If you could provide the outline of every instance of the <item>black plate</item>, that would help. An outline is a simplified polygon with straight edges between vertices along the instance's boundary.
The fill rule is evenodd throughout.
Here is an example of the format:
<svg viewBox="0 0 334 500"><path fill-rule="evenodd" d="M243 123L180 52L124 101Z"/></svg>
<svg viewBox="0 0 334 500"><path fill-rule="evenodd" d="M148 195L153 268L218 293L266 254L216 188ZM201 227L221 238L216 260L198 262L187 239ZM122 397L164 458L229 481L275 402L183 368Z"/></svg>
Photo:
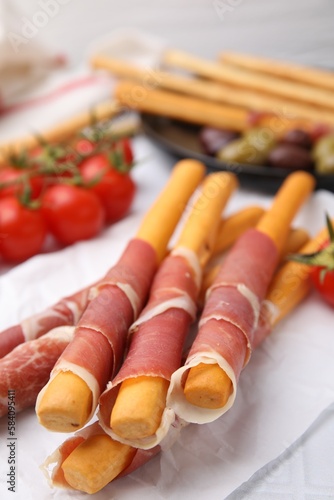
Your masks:
<svg viewBox="0 0 334 500"><path fill-rule="evenodd" d="M161 147L178 158L193 158L197 159L205 164L209 170L220 170L231 171L237 174L241 185L245 187L262 191L275 193L285 178L290 172L288 170L264 166L253 166L242 164L227 164L203 153L198 139L200 127L158 116L143 114L142 119L143 130L150 137ZM334 175L322 175L314 173L317 182L316 189L325 189L334 192Z"/></svg>

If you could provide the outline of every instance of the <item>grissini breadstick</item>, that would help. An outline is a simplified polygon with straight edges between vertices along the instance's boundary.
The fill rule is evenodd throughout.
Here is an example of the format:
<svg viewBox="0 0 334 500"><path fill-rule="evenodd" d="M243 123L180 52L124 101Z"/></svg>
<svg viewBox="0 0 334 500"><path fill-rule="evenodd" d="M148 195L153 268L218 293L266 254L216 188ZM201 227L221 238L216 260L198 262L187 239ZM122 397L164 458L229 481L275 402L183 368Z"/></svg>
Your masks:
<svg viewBox="0 0 334 500"><path fill-rule="evenodd" d="M194 73L200 76L211 79L220 81L224 83L267 93L293 100L295 102L303 102L327 109L334 109L334 104L331 90L319 89L309 85L294 82L244 69L225 63L224 64L210 61L194 56L185 52L174 50L169 50L164 53L163 62L169 66L177 67Z"/></svg>
<svg viewBox="0 0 334 500"><path fill-rule="evenodd" d="M257 325L260 306L278 262L281 251L288 234L291 222L300 207L314 189L314 178L309 174L302 172L295 172L287 177L276 195L271 208L263 215L255 230L251 229L242 235L227 256L209 293L199 325L199 331L188 356L185 366L175 372L172 377L167 402L179 417L187 421L201 423L213 421L230 408L234 402L237 379L242 368L249 358L251 352L253 335ZM216 353L211 353L210 342L214 342Z"/></svg>
<svg viewBox="0 0 334 500"><path fill-rule="evenodd" d="M235 107L213 103L203 99L198 99L163 90L148 88L141 84L129 81L122 81L115 87L115 96L122 105L140 111L182 120L197 124L210 125L222 128L227 128L241 131L249 128L248 119L249 115L248 111Z"/></svg>
<svg viewBox="0 0 334 500"><path fill-rule="evenodd" d="M82 427L93 415L97 405L98 398L103 391L107 382L120 365L126 342L128 329L144 305L157 265L165 255L167 244L182 214L186 204L205 174L205 166L195 160L182 160L174 168L169 181L141 224L136 237L130 241L119 261L107 274L104 282L100 283L95 291L96 295L90 302L77 324L74 338L58 361L47 384L39 394L36 404L36 413L41 424L51 430L62 432L69 432Z"/></svg>
<svg viewBox="0 0 334 500"><path fill-rule="evenodd" d="M107 70L118 77L137 81L144 87L149 89L160 88L192 96L230 105L258 111L273 113L290 117L298 117L312 120L316 123L325 123L329 125L334 125L334 112L328 111L274 96L272 95L241 88L234 87L221 83L217 83L179 75L156 69L148 71L147 69L127 63L123 61L103 56L97 56L92 59L92 64L94 68Z"/></svg>
<svg viewBox="0 0 334 500"><path fill-rule="evenodd" d="M221 128L225 128L242 132L251 127L251 115L249 110L234 106L218 104L204 99L191 97L164 90L148 88L139 83L128 81L122 81L115 87L115 96L122 105L138 111L171 118L200 125L206 125ZM301 128L307 131L313 131L315 126L312 120L301 118L292 118L284 115L264 114L257 117L257 125L265 127L269 127L278 137L293 128Z"/></svg>
<svg viewBox="0 0 334 500"><path fill-rule="evenodd" d="M285 180L278 191L269 210L263 215L256 226L257 230L266 235L273 241L280 254L281 253L287 240L288 235L290 231L291 222L303 204L309 197L315 186L315 180L312 175L302 171L298 171L289 175Z"/></svg>
<svg viewBox="0 0 334 500"><path fill-rule="evenodd" d="M49 129L44 131L37 136L33 134L20 139L11 141L6 143L0 144L0 165L6 161L11 155L15 155L26 150L30 150L40 145L40 135L48 143L60 142L69 139L79 131L92 124L92 120L98 122L115 117L121 110L119 103L111 100L97 105L91 110L81 113Z"/></svg>
<svg viewBox="0 0 334 500"><path fill-rule="evenodd" d="M221 221L216 240L213 256L223 252L233 244L241 234L258 223L265 212L264 208L257 206L251 206L243 209L222 220ZM289 231L289 233L284 250L285 254L293 252L307 242L308 236L307 231L301 228L294 228Z"/></svg>
<svg viewBox="0 0 334 500"><path fill-rule="evenodd" d="M310 235L305 229L301 228L292 228L289 233L288 237L281 256L281 261L284 261L289 254L294 253L298 251L307 244L310 239Z"/></svg>
<svg viewBox="0 0 334 500"><path fill-rule="evenodd" d="M100 490L116 478L130 473L138 467L143 465L161 451L159 446L149 450L139 450L117 442L105 434L103 446L98 444L94 435L103 432L96 422L63 443L45 462L44 466L48 477L53 486L72 488L89 493L94 493ZM296 308L303 298L307 296L310 286L308 278L311 267L294 262L288 262L275 273L264 302L266 306L261 313L259 325L255 334L254 345L258 345L272 330L280 321ZM325 228L321 233L302 249L302 253L307 253L318 250L321 243L327 236L327 232ZM109 461L105 468L100 467L100 459L104 449L107 457L115 453L119 460ZM119 466L121 462L131 464L119 473ZM81 454L80 446L85 440L87 444L83 454ZM168 444L171 446L178 434L175 434ZM49 469L49 463L55 465L51 473Z"/></svg>
<svg viewBox="0 0 334 500"><path fill-rule="evenodd" d="M306 83L315 87L325 88L334 91L334 73L328 70L316 68L290 62L285 62L268 58L235 52L226 51L219 55L219 60L236 66L254 71L258 71L266 74L289 80L293 80L299 82Z"/></svg>
<svg viewBox="0 0 334 500"><path fill-rule="evenodd" d="M251 206L243 209L221 220L213 252L213 256L214 256L224 251L231 246L244 231L256 225L260 218L265 212L264 208L257 206Z"/></svg>
<svg viewBox="0 0 334 500"><path fill-rule="evenodd" d="M97 421L89 425L77 432L62 443L42 464L41 468L51 487L72 488L91 494L100 490L121 473L128 468L127 463L130 469L138 451L113 440L105 434ZM76 460L77 449L79 450L80 456L80 460ZM96 448L99 452L98 458L93 454ZM154 456L153 450L149 450L149 453Z"/></svg>
<svg viewBox="0 0 334 500"><path fill-rule="evenodd" d="M61 444L43 463L42 469L51 487L70 488L92 494L99 491L116 478L124 476L129 474L149 461L161 450L160 445L147 451L131 447L114 440L106 434L96 421L73 435ZM177 438L178 432L171 439L171 444Z"/></svg>
<svg viewBox="0 0 334 500"><path fill-rule="evenodd" d="M207 176L186 220L176 244L161 266L154 279L147 305L131 329L133 333L128 354L118 374L100 398L99 420L102 427L110 436L126 444L146 449L156 446L166 435L170 425L174 423L174 415L166 409L166 397L170 376L181 363L183 345L191 322L196 318L197 298L200 289L201 271L210 257L223 208L238 184L236 175L224 172Z"/></svg>
<svg viewBox="0 0 334 500"><path fill-rule="evenodd" d="M64 479L68 485L85 492L92 494L100 490L117 476L130 465L134 458L137 450L112 439L108 435L101 433L90 437L79 444L63 463L61 469L64 475ZM94 452L97 448L99 453L97 461L93 462L92 457L96 458ZM97 481L97 471L99 471L99 477Z"/></svg>

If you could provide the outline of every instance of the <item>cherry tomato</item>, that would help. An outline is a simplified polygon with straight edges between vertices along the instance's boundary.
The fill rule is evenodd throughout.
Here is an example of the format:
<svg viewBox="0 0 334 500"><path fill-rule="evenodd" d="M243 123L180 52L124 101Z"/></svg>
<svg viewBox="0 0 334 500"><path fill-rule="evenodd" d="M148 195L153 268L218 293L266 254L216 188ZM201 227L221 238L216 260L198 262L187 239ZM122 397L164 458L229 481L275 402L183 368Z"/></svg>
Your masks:
<svg viewBox="0 0 334 500"><path fill-rule="evenodd" d="M325 275L324 279L322 281L320 277L321 268L316 268L312 270L311 277L313 283L315 287L321 295L328 303L334 307L334 271L328 271Z"/></svg>
<svg viewBox="0 0 334 500"><path fill-rule="evenodd" d="M121 219L128 211L132 203L136 190L136 185L128 173L121 173L114 168L109 161L107 155L103 154L97 154L83 161L80 168L83 179L87 184L92 183L90 190L94 192L98 197L104 208L106 215L106 222L111 223Z"/></svg>
<svg viewBox="0 0 334 500"><path fill-rule="evenodd" d="M91 191L87 189L71 185L61 184L49 187L45 192L42 198L42 212L46 220L51 231L58 241L66 245L82 240L90 239L98 234L103 229L105 215L103 208L97 196Z"/></svg>
<svg viewBox="0 0 334 500"><path fill-rule="evenodd" d="M126 137L123 138L118 140L114 145L112 149L121 155L121 159L125 165L130 165L134 162L134 157L130 139Z"/></svg>
<svg viewBox="0 0 334 500"><path fill-rule="evenodd" d="M90 154L94 150L95 146L93 142L92 142L88 139L83 138L81 139L80 139L76 142L75 147L76 150L79 154L84 156Z"/></svg>
<svg viewBox="0 0 334 500"><path fill-rule="evenodd" d="M311 272L311 279L314 286L320 294L328 303L334 307L334 270L328 270L322 280L322 272L323 268L318 266L314 266ZM324 248L330 243L326 241L326 243L321 246Z"/></svg>
<svg viewBox="0 0 334 500"><path fill-rule="evenodd" d="M30 198L35 200L39 196L43 188L44 182L44 178L40 175L34 174L30 171L25 171L12 167L6 167L0 170L0 184L8 184L8 186L0 188L0 198L8 196L21 195L24 191L26 185L30 190ZM26 175L31 173L30 178Z"/></svg>
<svg viewBox="0 0 334 500"><path fill-rule="evenodd" d="M30 198L33 200L38 198L41 194L46 184L46 180L45 179L42 175L36 174L37 175L33 174L29 179L30 189L31 189Z"/></svg>
<svg viewBox="0 0 334 500"><path fill-rule="evenodd" d="M0 192L0 198L7 196L11 196L16 194L21 185L19 182L21 175L22 177L22 173L20 170L10 167L6 167L0 170L0 184L9 184L6 186L1 187Z"/></svg>
<svg viewBox="0 0 334 500"><path fill-rule="evenodd" d="M23 261L40 252L43 246L47 232L47 227L43 217L40 211L28 208L24 206L13 196L8 196L0 200L0 252L5 260L12 262Z"/></svg>

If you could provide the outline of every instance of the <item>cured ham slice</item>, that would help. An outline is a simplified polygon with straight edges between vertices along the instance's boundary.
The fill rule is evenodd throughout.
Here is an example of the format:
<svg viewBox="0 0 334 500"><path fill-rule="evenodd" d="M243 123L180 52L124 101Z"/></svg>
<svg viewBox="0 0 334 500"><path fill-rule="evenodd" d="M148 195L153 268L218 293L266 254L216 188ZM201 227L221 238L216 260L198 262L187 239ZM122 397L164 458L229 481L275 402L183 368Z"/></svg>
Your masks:
<svg viewBox="0 0 334 500"><path fill-rule="evenodd" d="M226 258L212 286L207 295L207 300L200 320L198 333L189 353L184 366L178 369L172 376L167 398L167 406L173 409L178 416L188 422L200 423L211 422L227 411L233 404L236 394L237 382L242 369L249 359L252 348L254 333L257 327L261 304L278 262L279 256L276 246L269 237L255 229L250 229L241 236ZM209 410L190 404L185 397L183 389L186 377L190 368L201 363L213 364L217 363L229 377L232 383L232 390L226 404L221 408Z"/></svg>
<svg viewBox="0 0 334 500"><path fill-rule="evenodd" d="M15 408L17 412L35 404L36 398L39 392L48 380L52 369L61 354L72 339L74 332L74 326L68 326L66 327L59 327L52 330L38 339L28 341L16 347L8 354L0 360L0 416L7 414L8 406L8 391L15 391Z"/></svg>
<svg viewBox="0 0 334 500"><path fill-rule="evenodd" d="M90 287L87 287L72 295L61 299L57 303L41 312L33 315L25 319L20 323L0 332L0 358L3 357L18 345L30 340L38 338L48 332L52 329L64 325L72 325L76 324L87 304L89 299L89 293Z"/></svg>
<svg viewBox="0 0 334 500"><path fill-rule="evenodd" d="M92 298L75 328L75 334L74 338L57 362L51 374L50 380L39 394L36 405L37 411L41 399L48 386L59 372L71 371L85 381L93 396L93 401L89 419L93 416L100 393L104 390L108 381L119 367L121 363L127 339L128 330L145 303L148 293L157 265L155 252L151 245L139 239L132 239L118 262L97 285L91 289Z"/></svg>
<svg viewBox="0 0 334 500"><path fill-rule="evenodd" d="M119 372L101 396L99 402L99 419L102 427L108 435L119 441L129 445L146 449L156 446L166 435L170 426L175 421L174 412L167 408L163 412L160 425L154 435L139 439L121 439L110 426L110 416L121 385L126 379L133 379L141 376L160 377L169 381L172 374L181 364L181 360L183 345L191 323L195 319L197 310L196 303L200 283L201 269L195 254L191 251L178 249L174 251L165 259L155 277L151 290L149 302L138 319L131 327L131 342L128 354Z"/></svg>

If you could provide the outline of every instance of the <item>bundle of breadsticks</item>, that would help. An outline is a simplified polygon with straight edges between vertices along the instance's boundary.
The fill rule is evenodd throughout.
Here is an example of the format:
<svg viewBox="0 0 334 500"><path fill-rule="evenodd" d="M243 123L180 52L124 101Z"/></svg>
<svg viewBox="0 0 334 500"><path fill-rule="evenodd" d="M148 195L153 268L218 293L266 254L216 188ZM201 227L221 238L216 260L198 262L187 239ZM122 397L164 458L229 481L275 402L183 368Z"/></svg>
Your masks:
<svg viewBox="0 0 334 500"><path fill-rule="evenodd" d="M270 332L274 325L305 297L309 290L308 267L295 263L278 265L287 245L295 251L309 238L303 231L290 231L293 218L314 188L313 176L298 171L289 176L280 188L269 211L251 208L222 221L221 212L237 184L235 176L227 173L211 174L203 182L172 251L166 256L164 243L159 268L154 276L147 301L129 326L123 324L123 354L114 352L103 387L101 383L93 385L85 373L94 371L94 348L86 338L91 354L85 357L85 366L78 367L66 356L56 364L49 382L37 398L36 411L41 423L51 430L68 432L81 427L81 431L66 441L45 463L46 470L53 464L50 481L54 484L92 493L97 492L115 478L130 472L173 443L184 425L213 421L227 411L235 400L239 376L249 359L253 348ZM236 233L236 241L223 260L212 283L203 281L203 271L213 254L231 245L230 231ZM156 230L161 226L162 210L153 210L148 214L137 237L157 242ZM198 331L184 362L182 352L189 327L200 313ZM318 248L327 235L323 231L317 238L306 243L301 251L311 251ZM202 312L198 305L201 287L208 287ZM98 421L83 428L91 420L94 409L98 409ZM102 310L96 305L90 311L90 322L94 317L94 312L101 315ZM98 344L98 337L108 333L97 329L92 344ZM112 369L118 356L123 359L119 371ZM75 330L93 328L79 322ZM109 308L109 315L117 317L116 308ZM298 280L290 280L288 276L297 276ZM76 402L68 408L69 400ZM102 304L108 308L107 298ZM104 327L108 321L103 317Z"/></svg>
<svg viewBox="0 0 334 500"><path fill-rule="evenodd" d="M98 54L92 58L91 65L96 69L106 70L121 79L116 88L115 95L121 105L141 111L197 124L229 129L242 132L251 125L251 117L257 112L257 125L268 126L278 136L292 128L301 128L307 131L312 131L322 125L329 127L334 126L334 104L332 96L334 85L334 76L332 72L234 53L222 53L217 61L206 60L178 50L169 49L163 55L160 69L143 68L126 62Z"/></svg>

